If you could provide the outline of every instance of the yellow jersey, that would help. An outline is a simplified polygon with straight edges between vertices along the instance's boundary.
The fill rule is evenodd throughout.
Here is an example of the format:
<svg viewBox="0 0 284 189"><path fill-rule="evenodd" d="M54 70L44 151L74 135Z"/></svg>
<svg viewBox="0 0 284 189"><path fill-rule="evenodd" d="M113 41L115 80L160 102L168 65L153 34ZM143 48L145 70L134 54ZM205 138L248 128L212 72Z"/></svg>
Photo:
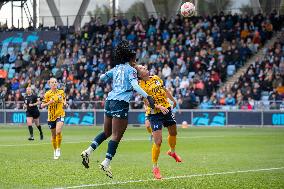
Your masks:
<svg viewBox="0 0 284 189"><path fill-rule="evenodd" d="M48 105L48 121L54 121L58 118L63 117L65 116L65 112L63 106L64 108L65 95L63 90L56 90L55 92L51 90L50 90L45 93L43 101L45 103L49 102L50 100L54 100L54 103Z"/></svg>
<svg viewBox="0 0 284 189"><path fill-rule="evenodd" d="M166 92L164 88L163 81L156 75L152 76L150 76L150 80L146 81L142 80L139 80L139 84L142 89L149 95L153 97L154 100L156 105L160 105L166 108L168 108L171 106L167 99L167 97ZM161 112L160 109L155 108L153 112L151 112L151 108L147 106L146 111L146 115L152 114L156 114Z"/></svg>

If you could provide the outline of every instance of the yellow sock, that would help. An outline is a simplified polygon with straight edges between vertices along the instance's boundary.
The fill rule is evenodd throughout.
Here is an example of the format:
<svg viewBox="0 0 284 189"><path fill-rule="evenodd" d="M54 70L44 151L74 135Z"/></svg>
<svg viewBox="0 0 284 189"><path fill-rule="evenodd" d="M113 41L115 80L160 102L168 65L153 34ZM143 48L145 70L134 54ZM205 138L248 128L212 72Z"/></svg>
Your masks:
<svg viewBox="0 0 284 189"><path fill-rule="evenodd" d="M56 135L56 140L57 148L60 148L62 139L62 134L60 133Z"/></svg>
<svg viewBox="0 0 284 189"><path fill-rule="evenodd" d="M146 127L147 132L151 134L152 132L152 128L150 127Z"/></svg>
<svg viewBox="0 0 284 189"><path fill-rule="evenodd" d="M57 147L56 138L52 138L51 140L53 148L54 148L54 151Z"/></svg>
<svg viewBox="0 0 284 189"><path fill-rule="evenodd" d="M176 141L176 136L173 136L169 135L168 138L168 143L170 147L172 153L173 152L175 151Z"/></svg>
<svg viewBox="0 0 284 189"><path fill-rule="evenodd" d="M155 164L156 166L160 152L160 145L156 145L155 142L152 146L152 160L153 164Z"/></svg>

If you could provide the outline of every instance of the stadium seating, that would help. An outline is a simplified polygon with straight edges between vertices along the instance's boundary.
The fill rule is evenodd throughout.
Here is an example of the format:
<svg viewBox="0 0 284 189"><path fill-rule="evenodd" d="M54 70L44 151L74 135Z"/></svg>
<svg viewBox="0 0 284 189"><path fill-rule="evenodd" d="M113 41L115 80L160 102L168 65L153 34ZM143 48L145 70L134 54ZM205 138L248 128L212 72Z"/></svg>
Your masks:
<svg viewBox="0 0 284 189"><path fill-rule="evenodd" d="M114 17L107 24L103 25L99 18L91 18L90 22L85 24L80 32L68 32L68 28L62 29L61 41L57 44L47 41L43 43L31 44L22 43L21 48L9 47L0 58L0 62L8 72L8 82L4 85L8 88L7 101L9 94L12 94L11 85L13 78L19 80L20 86L18 90L21 95L26 87L30 82L36 93L42 95L47 88L46 81L52 75L58 78L61 83L65 83L68 101L72 102L72 108L92 107L102 108L104 104L98 103L97 105L90 102L83 103L82 101L103 101L111 87L109 83L104 86L98 85L98 76L111 68L111 58L112 50L119 40L128 38L132 47L136 50L139 63L147 65L152 74L157 74L163 79L177 100L181 103L188 101L180 107L189 108L195 107L206 99L212 104L206 108L215 108L221 105L226 105L227 93L219 93L218 88L244 64L247 59L261 48L267 39L272 37L271 23L280 23L274 21L282 18L272 14L267 16L259 14L254 16L240 15L226 15L222 14L209 17L192 17L186 20L177 15L174 19L164 20L160 18L142 23L140 18L135 17L129 23ZM140 108L141 98L136 98L137 94L134 94L132 108ZM18 55L20 58L21 64L19 71L13 67ZM255 27L248 27L247 23L252 23ZM237 104L239 103L237 96L233 95ZM46 32L54 28L45 28ZM17 100L23 100L22 94ZM217 93L222 95L213 96ZM12 95L12 100L16 99Z"/></svg>

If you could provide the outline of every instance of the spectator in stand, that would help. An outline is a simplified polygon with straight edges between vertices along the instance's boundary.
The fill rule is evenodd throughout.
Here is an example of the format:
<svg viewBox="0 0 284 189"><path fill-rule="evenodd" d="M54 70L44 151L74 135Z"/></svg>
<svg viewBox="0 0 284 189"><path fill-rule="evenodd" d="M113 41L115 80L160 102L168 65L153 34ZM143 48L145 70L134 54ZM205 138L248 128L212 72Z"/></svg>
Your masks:
<svg viewBox="0 0 284 189"><path fill-rule="evenodd" d="M202 109L210 109L212 104L211 102L207 97L206 95L203 99L203 100L200 105L199 108Z"/></svg>
<svg viewBox="0 0 284 189"><path fill-rule="evenodd" d="M226 100L225 99L225 104L228 106L234 106L236 103L234 96L233 98L231 94L228 94Z"/></svg>
<svg viewBox="0 0 284 189"><path fill-rule="evenodd" d="M11 68L11 77L3 82L8 88L7 93L11 95L16 88L21 90L29 80L39 89L41 84L40 94L43 94L47 79L53 76L66 84L68 100L75 100L77 109L82 104L77 101L82 99L105 101L104 94L110 91L110 83L98 86L98 79L101 74L111 69L110 55L119 40L126 39L130 41L131 48L137 51L139 62L147 66L151 73L159 75L173 87L175 97L181 101L188 98L192 92L191 85L196 86L196 82L191 83L192 80L200 80L199 85L203 83L204 87L194 89L195 94L199 97L200 103L205 95L209 100L219 86L227 79L227 66L233 66L237 69L272 36L272 32L280 28L283 18L274 13L267 16L260 14L254 16L221 14L213 16L184 18L177 16L173 18L160 17L156 18L152 16L144 22L135 15L130 21L123 17L112 17L107 24L102 22L100 17L92 17L89 22L84 25L80 31L65 33L61 31L61 40L57 43L52 43L41 40L32 44L28 44L24 49L16 48L0 57L0 65L13 66L17 69ZM254 82L260 83L259 93L264 90L273 91L274 87L279 87L281 94L281 86L276 85L281 81L274 82L277 69L283 79L284 74L283 51L281 42L268 49L269 56L266 61L261 61L253 67L253 71L251 77L255 77ZM248 82L253 92L252 81L246 77L243 83ZM221 104L225 103L224 99L228 93L226 91L222 96ZM0 30L16 30L16 28L10 29L5 27ZM216 94L216 98L219 103L221 99ZM17 78L18 82L12 80L11 78ZM187 80L189 84L180 83ZM93 104L99 108L103 106ZM87 99L86 94L91 94ZM136 98L135 93L132 100Z"/></svg>

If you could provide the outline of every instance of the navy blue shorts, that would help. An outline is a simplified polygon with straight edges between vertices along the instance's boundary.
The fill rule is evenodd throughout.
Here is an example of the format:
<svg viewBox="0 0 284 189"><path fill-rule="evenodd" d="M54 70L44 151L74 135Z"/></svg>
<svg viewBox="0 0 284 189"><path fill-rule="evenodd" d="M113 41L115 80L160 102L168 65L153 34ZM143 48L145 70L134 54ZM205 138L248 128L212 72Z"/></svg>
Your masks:
<svg viewBox="0 0 284 189"><path fill-rule="evenodd" d="M59 117L61 118L58 118L54 121L48 121L48 125L50 129L52 129L56 128L56 123L59 122L64 122L64 117Z"/></svg>
<svg viewBox="0 0 284 189"><path fill-rule="evenodd" d="M105 115L108 117L114 118L112 117L123 119L128 119L129 103L125 101L113 100L107 100L105 103Z"/></svg>
<svg viewBox="0 0 284 189"><path fill-rule="evenodd" d="M151 127L153 131L161 130L163 126L166 127L177 124L176 123L175 118L171 110L171 108L168 108L169 112L165 115L161 112L156 114L151 114L150 113L149 118L151 125Z"/></svg>

